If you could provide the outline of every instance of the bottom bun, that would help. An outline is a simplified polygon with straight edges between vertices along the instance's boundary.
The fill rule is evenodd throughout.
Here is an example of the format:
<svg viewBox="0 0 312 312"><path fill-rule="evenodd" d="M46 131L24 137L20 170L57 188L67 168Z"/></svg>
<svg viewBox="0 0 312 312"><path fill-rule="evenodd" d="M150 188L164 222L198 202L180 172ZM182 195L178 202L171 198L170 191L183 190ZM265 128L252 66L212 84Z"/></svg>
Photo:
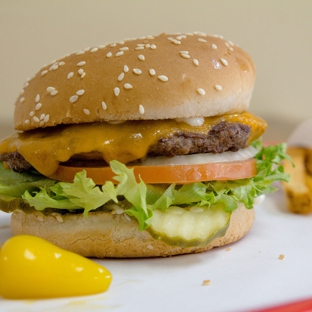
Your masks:
<svg viewBox="0 0 312 312"><path fill-rule="evenodd" d="M247 209L242 205L232 213L230 224L225 236L217 238L205 246L197 247L187 247L171 246L160 240L155 239L146 231L138 231L138 225L137 221L128 217L123 214L114 214L106 212L90 212L87 219L81 214L54 214L46 216L40 212L30 214L26 214L21 211L17 211L13 212L11 220L12 231L14 235L25 234L34 235L45 239L62 248L79 254L86 257L108 258L164 257L182 254L202 252L217 247L229 244L238 240L244 236L250 229L254 221L254 209Z"/></svg>

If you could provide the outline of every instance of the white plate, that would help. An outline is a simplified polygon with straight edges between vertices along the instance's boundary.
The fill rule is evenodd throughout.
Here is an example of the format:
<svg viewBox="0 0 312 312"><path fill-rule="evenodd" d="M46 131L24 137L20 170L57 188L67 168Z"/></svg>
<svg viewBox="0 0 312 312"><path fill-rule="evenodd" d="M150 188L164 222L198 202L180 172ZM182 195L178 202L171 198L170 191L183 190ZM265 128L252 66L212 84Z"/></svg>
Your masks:
<svg viewBox="0 0 312 312"><path fill-rule="evenodd" d="M168 258L120 260L95 260L110 270L113 276L113 281L108 291L99 295L49 300L29 300L11 301L0 298L0 311L54 311L58 312L63 311L164 311L247 311L280 303L312 296L312 216L295 215L287 212L284 194L280 191L272 195L268 195L261 205L256 207L256 220L253 228L243 239L229 246L219 248L200 254L187 255ZM0 212L0 244L12 235L9 226L9 216ZM210 285L202 286L203 281L208 279L212 281ZM281 254L285 256L284 260L278 259ZM231 248L228 252L227 247Z"/></svg>

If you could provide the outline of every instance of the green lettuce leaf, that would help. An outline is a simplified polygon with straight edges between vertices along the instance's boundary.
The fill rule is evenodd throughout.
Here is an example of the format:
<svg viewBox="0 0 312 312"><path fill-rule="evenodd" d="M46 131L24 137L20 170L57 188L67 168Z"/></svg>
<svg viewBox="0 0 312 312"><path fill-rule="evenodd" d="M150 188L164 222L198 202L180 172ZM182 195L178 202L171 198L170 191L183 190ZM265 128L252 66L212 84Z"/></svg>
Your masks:
<svg viewBox="0 0 312 312"><path fill-rule="evenodd" d="M141 180L137 182L132 170L117 161L111 161L110 166L116 175L114 179L118 182L116 186L111 182L107 182L102 186L97 186L83 171L75 175L74 183L58 182L44 178L33 180L23 174L18 174L10 177L11 181L28 184L36 183L36 187L30 191L26 188L22 188L14 196L22 198L38 210L42 210L46 208L65 209L72 211L76 209L83 209L85 216L91 211L96 209L111 201L117 203L122 201L126 213L138 220L140 230L144 230L149 226L153 213L157 209L165 211L171 206L185 207L190 206L207 206L207 209L216 204L221 204L227 212L233 211L238 207L238 203L243 203L248 210L253 207L255 198L263 194L268 194L273 192L277 189L271 185L277 180L288 181L289 177L284 171L281 162L286 159L291 161L286 152L286 144L263 147L261 143L257 142L253 145L260 150L255 157L257 165L257 174L254 178L231 181L219 181L199 182L183 185L184 186L172 184L168 186L150 185L146 184ZM2 188L4 177L0 182L0 195L2 192Z"/></svg>
<svg viewBox="0 0 312 312"><path fill-rule="evenodd" d="M35 172L30 172L20 173L4 168L3 164L4 163L0 162L0 194L20 198L23 193L28 190L30 192L38 190L40 188L48 189L56 183L56 181L47 178Z"/></svg>

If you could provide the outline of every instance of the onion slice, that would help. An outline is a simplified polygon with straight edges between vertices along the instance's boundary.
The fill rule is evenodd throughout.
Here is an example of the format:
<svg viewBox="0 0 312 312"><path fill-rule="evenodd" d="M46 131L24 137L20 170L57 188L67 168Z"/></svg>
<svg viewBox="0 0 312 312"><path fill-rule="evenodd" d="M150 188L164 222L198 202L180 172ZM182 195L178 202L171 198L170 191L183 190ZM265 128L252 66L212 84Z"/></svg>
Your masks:
<svg viewBox="0 0 312 312"><path fill-rule="evenodd" d="M181 165L204 164L210 163L225 162L243 161L252 158L257 154L258 150L252 146L242 149L241 150L234 152L229 151L217 154L209 153L195 154L185 155L181 155L173 157L158 156L156 157L148 157L140 164L143 166L158 166Z"/></svg>

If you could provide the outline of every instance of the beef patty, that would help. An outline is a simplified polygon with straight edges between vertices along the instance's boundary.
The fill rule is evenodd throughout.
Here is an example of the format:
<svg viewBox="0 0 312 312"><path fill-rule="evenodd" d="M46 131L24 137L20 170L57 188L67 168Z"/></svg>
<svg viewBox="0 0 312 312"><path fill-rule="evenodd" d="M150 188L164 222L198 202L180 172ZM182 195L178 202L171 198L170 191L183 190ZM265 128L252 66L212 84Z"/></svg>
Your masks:
<svg viewBox="0 0 312 312"><path fill-rule="evenodd" d="M149 148L148 152L148 156L163 156L172 157L178 155L183 155L201 153L221 153L227 151L237 151L248 146L248 138L251 131L251 127L240 123L230 123L222 121L210 129L207 134L188 132L179 132L170 136L171 137L162 138L154 145ZM0 160L5 161L10 168L15 171L20 172L26 171L32 167L17 151L14 152L0 155Z"/></svg>

